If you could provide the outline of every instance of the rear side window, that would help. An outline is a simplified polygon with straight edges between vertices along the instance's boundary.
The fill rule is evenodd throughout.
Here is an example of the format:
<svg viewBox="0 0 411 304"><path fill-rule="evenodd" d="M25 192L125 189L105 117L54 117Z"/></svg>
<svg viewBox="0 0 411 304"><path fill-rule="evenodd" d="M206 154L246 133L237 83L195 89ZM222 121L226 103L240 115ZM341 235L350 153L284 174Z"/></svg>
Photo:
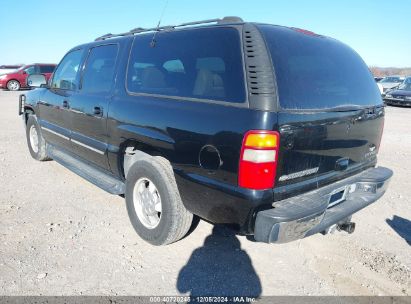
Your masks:
<svg viewBox="0 0 411 304"><path fill-rule="evenodd" d="M245 92L241 50L239 34L235 28L214 28L212 29L199 29L157 33L155 37L155 47L151 46L153 35L136 36L134 41L128 67L127 82L127 88L130 92L213 100L240 103L245 102Z"/></svg>
<svg viewBox="0 0 411 304"><path fill-rule="evenodd" d="M37 66L31 66L23 70L27 73L26 74L30 75L38 73L38 71L36 67Z"/></svg>
<svg viewBox="0 0 411 304"><path fill-rule="evenodd" d="M73 90L77 90L77 81L76 81L79 68L84 50L80 49L79 50L75 50L68 53L63 59L58 66L54 74L51 84L51 88L56 89Z"/></svg>
<svg viewBox="0 0 411 304"><path fill-rule="evenodd" d="M118 45L105 45L91 48L88 56L82 78L81 90L84 92L97 93L105 93L109 92L112 86L114 77L115 65L118 49Z"/></svg>
<svg viewBox="0 0 411 304"><path fill-rule="evenodd" d="M53 72L55 68L55 66L47 65L41 65L39 66L40 70L40 73L53 73Z"/></svg>
<svg viewBox="0 0 411 304"><path fill-rule="evenodd" d="M287 28L264 25L258 26L262 32L271 55L277 82L280 106L285 109L324 109L347 105L371 106L381 103L381 98L374 80L368 68L361 58L351 49L345 45L332 39L316 35L311 35Z"/></svg>

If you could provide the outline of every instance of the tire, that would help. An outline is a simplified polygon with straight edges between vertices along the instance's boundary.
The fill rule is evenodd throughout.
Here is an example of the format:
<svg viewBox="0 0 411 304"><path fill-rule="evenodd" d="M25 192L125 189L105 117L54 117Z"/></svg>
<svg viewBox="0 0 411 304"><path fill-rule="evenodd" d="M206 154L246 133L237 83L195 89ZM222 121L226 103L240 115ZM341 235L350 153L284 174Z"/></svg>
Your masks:
<svg viewBox="0 0 411 304"><path fill-rule="evenodd" d="M11 80L7 82L7 89L11 91L16 91L20 90L21 85L20 84L17 80Z"/></svg>
<svg viewBox="0 0 411 304"><path fill-rule="evenodd" d="M173 171L168 161L160 157L147 157L134 163L129 170L126 179L126 192L125 196L127 209L130 220L135 230L140 237L149 243L157 246L170 244L183 238L189 230L194 216L185 208L181 200L175 180ZM148 204L143 204L142 201L149 201ZM153 214L146 217L148 213ZM150 208L144 208L148 205Z"/></svg>
<svg viewBox="0 0 411 304"><path fill-rule="evenodd" d="M43 161L50 160L46 153L46 142L42 136L40 128L35 115L29 115L26 126L26 136L28 147L30 153L33 158L39 161Z"/></svg>

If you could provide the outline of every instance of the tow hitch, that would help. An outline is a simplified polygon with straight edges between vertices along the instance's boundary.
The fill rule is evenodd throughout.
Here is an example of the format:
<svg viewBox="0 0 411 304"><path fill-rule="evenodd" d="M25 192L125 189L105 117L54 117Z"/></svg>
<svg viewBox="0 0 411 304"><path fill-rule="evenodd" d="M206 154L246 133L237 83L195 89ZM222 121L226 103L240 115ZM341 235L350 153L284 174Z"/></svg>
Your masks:
<svg viewBox="0 0 411 304"><path fill-rule="evenodd" d="M329 227L325 230L321 232L324 235L330 234L334 234L337 231L344 231L348 233L348 234L352 234L355 230L355 225L357 225L353 222L347 221L348 222L338 223L340 224L335 224Z"/></svg>

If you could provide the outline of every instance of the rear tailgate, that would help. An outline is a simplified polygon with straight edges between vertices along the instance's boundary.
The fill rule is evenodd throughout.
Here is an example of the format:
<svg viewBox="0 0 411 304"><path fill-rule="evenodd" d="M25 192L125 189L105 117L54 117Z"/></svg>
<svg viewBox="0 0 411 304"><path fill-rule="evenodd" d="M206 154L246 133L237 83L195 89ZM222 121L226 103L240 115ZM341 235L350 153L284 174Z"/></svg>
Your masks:
<svg viewBox="0 0 411 304"><path fill-rule="evenodd" d="M302 30L268 25L259 25L258 27L262 33L270 53L276 78L278 94L278 125L273 128L279 131L281 139L277 170L277 179L274 191L276 200L317 188L356 173L376 164L376 156L382 133L384 117L384 108L378 88L368 68L356 52L345 45L333 39Z"/></svg>
<svg viewBox="0 0 411 304"><path fill-rule="evenodd" d="M316 188L354 174L364 169L375 165L384 121L384 107L375 107L346 112L332 112L311 114L279 113L279 126L281 141L277 176L276 191L281 199Z"/></svg>

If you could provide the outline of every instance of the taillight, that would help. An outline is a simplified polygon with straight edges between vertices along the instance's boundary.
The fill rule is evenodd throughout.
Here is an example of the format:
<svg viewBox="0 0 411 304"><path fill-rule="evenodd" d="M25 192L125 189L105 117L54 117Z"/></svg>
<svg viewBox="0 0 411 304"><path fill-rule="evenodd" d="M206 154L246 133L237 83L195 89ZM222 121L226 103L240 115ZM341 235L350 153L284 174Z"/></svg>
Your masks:
<svg viewBox="0 0 411 304"><path fill-rule="evenodd" d="M279 133L274 131L263 131L253 130L247 132L244 137L241 151L239 167L239 174L238 183L240 187L258 190L273 188L275 183L277 160L279 149Z"/></svg>

